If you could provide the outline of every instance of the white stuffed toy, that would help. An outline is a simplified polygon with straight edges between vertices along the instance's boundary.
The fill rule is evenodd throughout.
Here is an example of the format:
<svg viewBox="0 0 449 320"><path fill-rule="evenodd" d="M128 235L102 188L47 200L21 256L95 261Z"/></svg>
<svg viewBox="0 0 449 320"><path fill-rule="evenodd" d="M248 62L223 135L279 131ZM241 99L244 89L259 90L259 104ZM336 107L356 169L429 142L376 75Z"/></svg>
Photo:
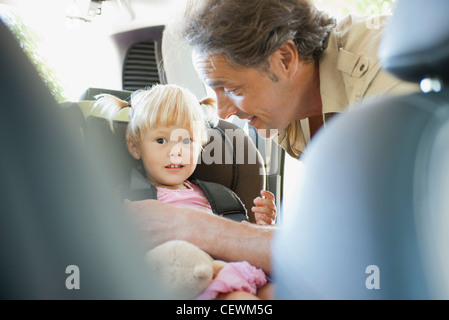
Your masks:
<svg viewBox="0 0 449 320"><path fill-rule="evenodd" d="M145 258L147 264L151 271L162 283L167 293L175 299L194 299L206 289L217 274L227 263L223 261L215 260L207 253L198 247L188 242L179 240L172 240L158 246L147 252Z"/></svg>

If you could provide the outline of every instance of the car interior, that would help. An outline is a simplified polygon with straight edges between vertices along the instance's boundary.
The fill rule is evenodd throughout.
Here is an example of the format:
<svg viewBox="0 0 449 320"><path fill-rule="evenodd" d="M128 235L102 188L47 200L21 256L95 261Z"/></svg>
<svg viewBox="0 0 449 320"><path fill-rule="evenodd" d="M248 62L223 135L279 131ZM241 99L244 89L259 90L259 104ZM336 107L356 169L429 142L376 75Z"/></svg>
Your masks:
<svg viewBox="0 0 449 320"><path fill-rule="evenodd" d="M114 130L110 129L109 122L93 106L96 94L109 93L126 100L134 90L145 88L157 83L166 83L170 73L163 65L171 65L172 70L185 69L186 62L190 63L189 78L197 78L197 94L200 99L207 93L194 72L190 56L162 62L161 47L163 25L112 34L111 38L123 60L122 89L87 87L77 100L57 103L7 27L2 22L1 29L2 51L2 106L15 106L5 111L2 142L4 154L11 154L2 160L2 188L2 255L8 264L1 276L2 298L9 299L146 299L170 298L142 266L138 266L143 250L122 216L116 192L118 187L130 181L132 170L141 170L141 162L133 159L126 148L125 133L128 119L126 109L114 121ZM259 151L256 144L262 145L254 130L249 133L231 122L220 120L210 128L210 143L201 151L214 159L214 163L200 162L193 177L219 183L234 191L246 207L250 208L261 190L266 189L270 180L263 157L265 142ZM64 284L68 275L62 271L75 262L85 274L83 278L93 279L85 290L67 290ZM247 209L247 217L250 222L255 222L253 213ZM7 247L12 243L17 244L18 251ZM15 152L19 145L23 153ZM104 218L106 225L98 225ZM238 158L237 151L245 156ZM190 90L195 91L195 86L190 85ZM116 266L109 271L109 264ZM102 270L108 270L101 278ZM278 168L276 182L280 177ZM281 189L279 184L271 187ZM31 232L34 222L36 230Z"/></svg>
<svg viewBox="0 0 449 320"><path fill-rule="evenodd" d="M288 208L283 207L276 221L282 226L275 234L272 250L275 299L368 299L449 299L449 256L446 249L449 206L446 194L449 187L449 92L445 85L449 80L449 23L444 13L449 12L449 3L441 0L397 0L393 17L382 41L378 57L383 67L400 79L421 83L422 93L367 103L331 119L324 130L318 131L301 160L305 167L298 185L284 189L284 179L290 174L285 167L285 152L273 142L258 136L256 130L238 119L220 120L210 128L210 142L201 153L217 159L215 163L200 162L193 176L200 179L220 183L235 192L248 209L263 188L275 193L277 206L281 209L286 193L295 191ZM77 11L66 13L72 23L91 22L109 7L116 7L120 15L108 39L119 66L109 73L110 82L89 82L79 96L62 102L56 101L8 28L0 20L0 89L2 112L0 119L2 155L0 190L1 203L0 248L2 263L0 274L0 299L170 299L163 287L140 263L144 249L123 215L116 190L131 179L131 171L141 169L141 164L128 153L124 136L128 119L126 109L114 121L114 131L106 119L93 108L96 94L109 93L127 100L133 91L159 83L175 83L189 88L200 99L211 94L197 76L192 64L189 50L180 44L166 27L167 20L158 11L164 1L154 0L154 24L149 26L142 23L144 1L88 1L87 13ZM66 290L67 267L76 264L82 270L84 290ZM86 78L100 72L103 56L90 49L86 39L84 53L91 58L90 65L78 67L91 72ZM254 215L247 209L248 221L255 222ZM242 150L245 158L236 157L236 150ZM130 20L132 27L124 27ZM76 5L84 1L73 0ZM61 5L55 4L57 13Z"/></svg>

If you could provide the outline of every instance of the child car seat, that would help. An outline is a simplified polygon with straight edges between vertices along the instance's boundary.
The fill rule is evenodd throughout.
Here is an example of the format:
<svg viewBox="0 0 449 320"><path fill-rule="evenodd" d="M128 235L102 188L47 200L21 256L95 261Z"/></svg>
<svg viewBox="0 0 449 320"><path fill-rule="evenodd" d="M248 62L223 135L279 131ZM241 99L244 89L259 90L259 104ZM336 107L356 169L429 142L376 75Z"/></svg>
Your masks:
<svg viewBox="0 0 449 320"><path fill-rule="evenodd" d="M246 208L248 218L251 222L255 222L254 215L250 209L253 205L253 200L260 195L260 190L265 189L266 181L266 174L263 160L253 142L245 132L235 125L223 120L219 120L218 125L214 126L209 130L210 138L209 142L203 149L199 163L192 177L204 181L220 184L228 188L237 195ZM85 117L85 123L81 123L85 142L91 148L102 149L102 162L117 186L129 184L132 170L142 171L141 160L135 160L129 153L126 144L125 135L127 124L127 112L122 112L114 122L114 131L111 131L109 121L92 109L95 95L102 93L109 93L124 99L129 98L131 92L123 90L112 90L97 88L88 88L81 97L82 102L66 104L66 110L82 110ZM233 197L226 197L226 202ZM216 202L221 203L220 196Z"/></svg>
<svg viewBox="0 0 449 320"><path fill-rule="evenodd" d="M402 79L418 82L426 92L378 101L352 108L346 113L332 119L325 130L319 132L310 144L304 157L304 177L298 189L295 205L284 212L284 223L275 237L273 248L274 279L277 299L449 299L449 252L446 247L449 240L449 89L443 86L449 82L449 2L442 0L399 0L381 43L379 57L384 68Z"/></svg>

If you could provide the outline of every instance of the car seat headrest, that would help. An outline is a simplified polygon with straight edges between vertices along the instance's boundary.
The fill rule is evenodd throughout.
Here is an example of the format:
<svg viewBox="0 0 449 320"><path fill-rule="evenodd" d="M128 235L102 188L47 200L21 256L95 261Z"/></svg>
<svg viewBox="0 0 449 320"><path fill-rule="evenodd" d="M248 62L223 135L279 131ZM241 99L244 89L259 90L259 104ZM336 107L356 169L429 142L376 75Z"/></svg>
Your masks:
<svg viewBox="0 0 449 320"><path fill-rule="evenodd" d="M430 0L426 1L418 0L399 0L396 5L393 15L386 30L380 45L378 56L383 68L401 79L408 81L419 82L425 78L436 78L440 80L449 80L449 1L445 0Z"/></svg>
<svg viewBox="0 0 449 320"><path fill-rule="evenodd" d="M132 93L132 91L126 90L118 90L99 88L91 87L87 89L81 94L81 95L79 99L80 101L87 100L95 100L95 96L101 94L105 94L105 93L113 95L123 100L125 100L129 99Z"/></svg>

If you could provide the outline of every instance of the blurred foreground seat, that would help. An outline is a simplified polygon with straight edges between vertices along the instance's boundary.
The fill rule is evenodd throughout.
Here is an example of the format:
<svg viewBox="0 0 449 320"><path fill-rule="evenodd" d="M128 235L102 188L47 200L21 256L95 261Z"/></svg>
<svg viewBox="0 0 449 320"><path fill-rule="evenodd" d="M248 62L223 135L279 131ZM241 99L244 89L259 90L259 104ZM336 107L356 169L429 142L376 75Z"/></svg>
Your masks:
<svg viewBox="0 0 449 320"><path fill-rule="evenodd" d="M444 0L399 0L381 45L379 57L384 68L402 79L421 83L422 93L384 100L358 106L330 121L326 129L318 133L309 146L304 159L304 178L299 186L294 206L287 209L283 226L275 237L273 247L273 265L277 299L449 299L449 196L449 67L449 2Z"/></svg>

